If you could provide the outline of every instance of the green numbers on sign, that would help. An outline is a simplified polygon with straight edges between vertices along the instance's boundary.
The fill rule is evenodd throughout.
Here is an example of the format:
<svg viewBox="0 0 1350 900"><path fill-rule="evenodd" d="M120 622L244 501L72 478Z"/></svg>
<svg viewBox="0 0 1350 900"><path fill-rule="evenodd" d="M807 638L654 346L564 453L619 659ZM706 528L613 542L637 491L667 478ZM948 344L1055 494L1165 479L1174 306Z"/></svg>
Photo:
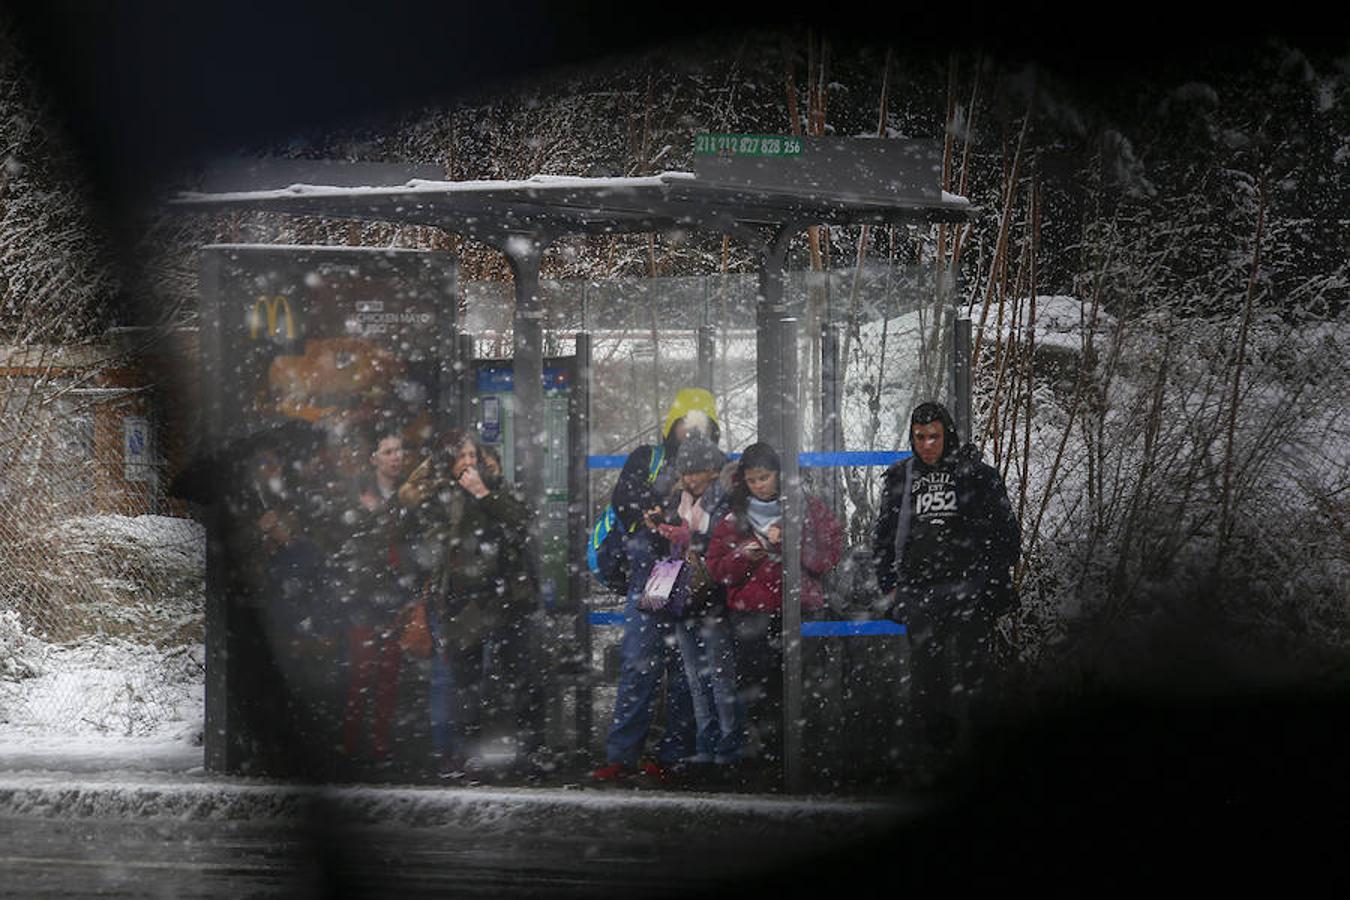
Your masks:
<svg viewBox="0 0 1350 900"><path fill-rule="evenodd" d="M699 155L772 157L779 156L801 156L803 146L800 138L792 136L768 135L698 134L695 138L695 154Z"/></svg>

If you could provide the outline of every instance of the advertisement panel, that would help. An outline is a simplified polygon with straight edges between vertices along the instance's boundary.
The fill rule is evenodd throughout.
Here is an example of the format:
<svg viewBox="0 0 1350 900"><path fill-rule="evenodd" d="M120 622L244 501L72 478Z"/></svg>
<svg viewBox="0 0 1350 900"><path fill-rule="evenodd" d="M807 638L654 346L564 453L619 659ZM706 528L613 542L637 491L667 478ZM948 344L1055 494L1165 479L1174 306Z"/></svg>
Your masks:
<svg viewBox="0 0 1350 900"><path fill-rule="evenodd" d="M225 440L243 437L285 421L300 421L330 429L361 424L383 416L427 421L435 410L444 342L453 323L454 264L450 256L422 251L353 248L247 246L216 245L203 250L218 259L219 421Z"/></svg>
<svg viewBox="0 0 1350 900"><path fill-rule="evenodd" d="M397 764L400 758L425 758L426 717L409 708L424 672L406 665L401 675L389 668L397 659L381 650L397 614L414 596L417 586L380 575L393 551L383 534L388 498L381 501L376 450L389 435L402 440L407 468L445 425L453 364L456 273L453 256L425 251L256 245L213 245L202 250L202 309L206 419L219 501L212 522L207 584L207 765L217 771L361 777L369 766ZM393 728L405 719L418 727Z"/></svg>

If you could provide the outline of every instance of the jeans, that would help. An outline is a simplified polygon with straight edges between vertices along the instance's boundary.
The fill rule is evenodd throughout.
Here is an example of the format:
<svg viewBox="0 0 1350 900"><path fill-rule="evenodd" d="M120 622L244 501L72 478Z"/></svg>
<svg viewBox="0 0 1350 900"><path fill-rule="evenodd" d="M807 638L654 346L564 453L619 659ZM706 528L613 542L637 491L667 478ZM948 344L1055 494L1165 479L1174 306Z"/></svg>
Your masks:
<svg viewBox="0 0 1350 900"><path fill-rule="evenodd" d="M724 614L682 620L676 624L676 632L683 660L696 726L695 754L692 761L727 764L736 762L745 741L744 713L737 691L733 637L730 622Z"/></svg>
<svg viewBox="0 0 1350 900"><path fill-rule="evenodd" d="M536 624L530 615L522 614L489 631L486 643L486 674L482 699L482 714L485 720L511 727L518 754L530 754L542 749L545 724L545 702L543 686L532 667L536 662Z"/></svg>
<svg viewBox="0 0 1350 900"><path fill-rule="evenodd" d="M662 765L675 764L691 754L694 742L694 720L690 694L675 635L675 623L638 610L637 605L656 557L659 538L641 529L625 538L625 547L629 561L629 587L625 611L624 631L620 647L621 663L617 695L606 746L606 762L635 766L642 751L653 716L653 708L664 672L666 681L666 727L655 754Z"/></svg>
<svg viewBox="0 0 1350 900"><path fill-rule="evenodd" d="M541 685L530 675L531 647L534 625L526 615L490 631L482 640L463 648L442 640L442 622L430 606L427 618L433 637L429 693L429 719L434 756L443 759L469 755L467 741L473 725L502 724L509 716L518 752L526 755L542 748L544 704Z"/></svg>
<svg viewBox="0 0 1350 900"><path fill-rule="evenodd" d="M443 759L465 755L469 727L475 722L478 710L483 668L484 646L479 642L461 650L455 643L442 640L442 621L429 604L428 622L433 638L429 692L429 720L434 756Z"/></svg>

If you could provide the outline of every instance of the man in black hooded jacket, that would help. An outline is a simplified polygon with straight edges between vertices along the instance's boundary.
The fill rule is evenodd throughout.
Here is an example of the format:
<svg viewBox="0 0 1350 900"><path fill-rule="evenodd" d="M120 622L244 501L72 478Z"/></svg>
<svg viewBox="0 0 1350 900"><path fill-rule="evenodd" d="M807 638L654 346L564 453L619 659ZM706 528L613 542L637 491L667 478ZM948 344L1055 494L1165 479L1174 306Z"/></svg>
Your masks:
<svg viewBox="0 0 1350 900"><path fill-rule="evenodd" d="M891 466L885 474L881 508L873 536L873 554L878 582L888 616L906 626L911 648L910 704L920 742L939 766L952 751L965 748L991 673L996 619L1018 604L1011 571L1020 553L1021 531L999 472L983 462L975 444L961 445L951 414L940 403L925 402L914 409L909 430L914 455Z"/></svg>

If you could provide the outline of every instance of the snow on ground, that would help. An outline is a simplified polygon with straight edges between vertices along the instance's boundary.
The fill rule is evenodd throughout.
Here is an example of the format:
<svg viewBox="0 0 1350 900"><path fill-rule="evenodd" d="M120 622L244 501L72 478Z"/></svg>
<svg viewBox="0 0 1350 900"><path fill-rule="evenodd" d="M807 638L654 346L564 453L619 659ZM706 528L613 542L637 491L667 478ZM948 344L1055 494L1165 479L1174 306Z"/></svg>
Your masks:
<svg viewBox="0 0 1350 900"><path fill-rule="evenodd" d="M1070 296L1054 295L1039 295L1036 299L1036 320L1034 334L1037 346L1060 348L1077 352L1082 346L1082 336L1092 316L1091 304ZM1020 321L1015 323L1011 304L1005 308L1003 326L1005 333L1012 332L1014 323L1017 327L1015 337L1024 339L1026 331L1026 319L1030 314L1029 304L1023 301ZM1094 334L1099 337L1109 334L1115 323L1114 319L1105 309L1098 309ZM997 309L991 309L986 322L987 336L992 337L997 326ZM971 323L978 329L978 317Z"/></svg>
<svg viewBox="0 0 1350 900"><path fill-rule="evenodd" d="M800 834L806 825L813 837L846 839L868 828L883 827L907 809L891 802L805 797L749 796L556 788L328 786L318 789L255 778L229 778L205 773L201 742L202 684L182 674L200 661L200 645L178 655L117 642L80 648L38 648L39 676L0 683L0 815L241 821L262 818L299 818L309 814L318 795L355 821L417 827L452 827L513 834L566 821L569 827L609 834L614 829L651 828L656 821L732 833L750 828ZM61 711L54 698L78 697L77 709ZM158 693L158 702L147 702L144 695Z"/></svg>
<svg viewBox="0 0 1350 900"><path fill-rule="evenodd" d="M26 739L84 740L90 738L143 738L157 741L198 739L202 728L204 653L202 645L162 650L120 639L108 639L72 646L30 644L27 659L36 671L26 678L0 680L0 734L7 745Z"/></svg>
<svg viewBox="0 0 1350 900"><path fill-rule="evenodd" d="M50 594L34 593L38 599L0 612L0 768L42 768L44 761L61 759L63 766L74 769L166 766L181 769L200 764L204 705L204 648L200 640L205 553L204 528L192 520L159 516L92 515L65 519L47 529L60 560L39 576L46 584L69 583L71 590ZM84 630L57 642L44 640L29 622L31 616L83 616ZM70 603L69 609L54 608L53 603Z"/></svg>
<svg viewBox="0 0 1350 900"><path fill-rule="evenodd" d="M120 773L119 778L133 772L179 773L197 771L203 766L203 749L199 742L200 729L200 724L177 734L147 737L128 737L113 735L92 735L75 739L58 734L18 734L6 732L0 736L0 782L6 773L33 772L60 772L60 779L68 781L71 773Z"/></svg>
<svg viewBox="0 0 1350 900"><path fill-rule="evenodd" d="M309 813L308 803L319 795L361 821L429 827L470 826L476 832L513 832L556 816L574 830L622 830L625 818L649 822L655 817L674 817L686 827L695 827L701 822L728 829L732 822L787 825L811 822L814 838L828 839L835 832L886 823L901 814L919 812L920 803L811 797L759 796L588 789L410 786L304 786L251 778L224 778L197 774L178 776L141 772L111 772L72 780L67 772L0 772L0 813L54 816L159 817L225 820L298 817Z"/></svg>
<svg viewBox="0 0 1350 900"><path fill-rule="evenodd" d="M169 677L199 660L200 646L183 656L157 656L148 648L116 644L74 649L46 648L39 660L43 674L17 682L0 681L0 708L7 712L0 724L0 815L124 819L141 818L226 821L301 818L310 814L316 796L354 821L414 827L459 827L478 833L517 834L535 828L592 829L598 834L655 827L710 828L728 834L781 829L785 837L809 832L814 838L846 840L921 809L891 802L814 797L745 796L563 788L336 786L312 788L259 778L228 778L204 772L201 733L203 707L201 681ZM78 715L52 713L47 697L78 695ZM159 704L148 704L134 694L160 692Z"/></svg>

